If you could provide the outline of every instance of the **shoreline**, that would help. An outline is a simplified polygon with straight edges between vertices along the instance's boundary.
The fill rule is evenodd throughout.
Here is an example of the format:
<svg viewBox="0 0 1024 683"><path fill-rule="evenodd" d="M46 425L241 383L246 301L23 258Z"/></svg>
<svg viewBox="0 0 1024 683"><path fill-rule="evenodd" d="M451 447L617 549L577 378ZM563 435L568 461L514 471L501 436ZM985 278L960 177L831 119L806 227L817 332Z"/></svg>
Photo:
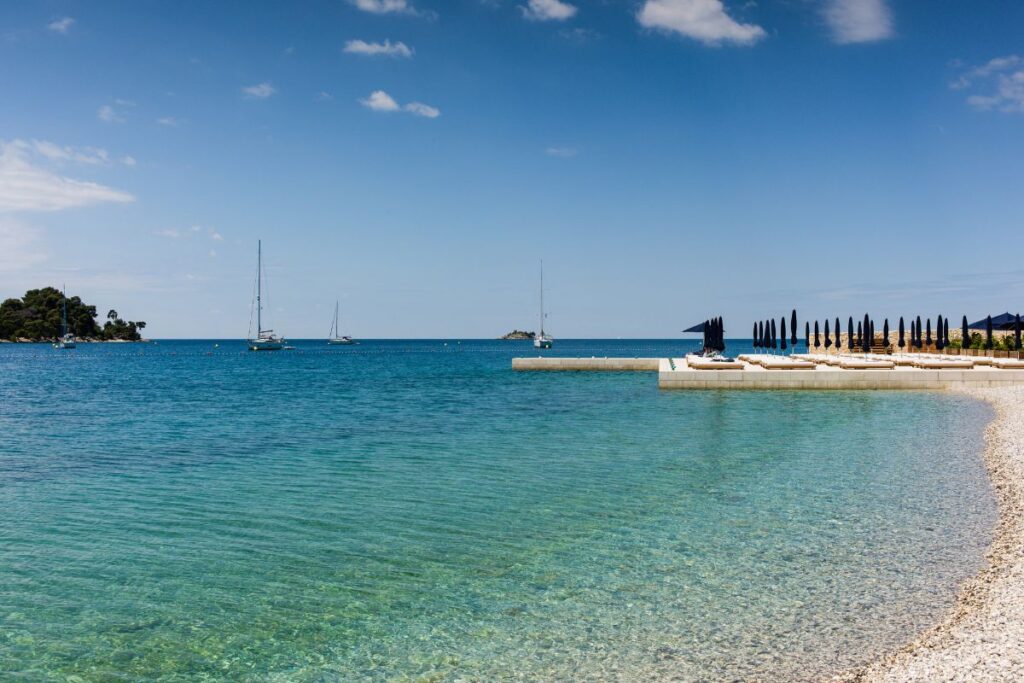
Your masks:
<svg viewBox="0 0 1024 683"><path fill-rule="evenodd" d="M908 643L860 667L841 673L830 679L834 683L885 683L951 681L1024 681L1024 387L956 389L961 393L987 402L995 410L995 416L985 429L983 455L997 503L998 519L985 557L987 565L960 587L956 600L939 624L913 637Z"/></svg>

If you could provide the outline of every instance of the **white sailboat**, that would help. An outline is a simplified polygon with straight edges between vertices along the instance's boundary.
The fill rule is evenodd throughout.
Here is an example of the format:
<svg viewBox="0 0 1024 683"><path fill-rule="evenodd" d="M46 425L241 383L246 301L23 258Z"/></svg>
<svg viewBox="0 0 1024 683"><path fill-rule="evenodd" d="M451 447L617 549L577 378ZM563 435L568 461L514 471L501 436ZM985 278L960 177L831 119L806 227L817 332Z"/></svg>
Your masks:
<svg viewBox="0 0 1024 683"><path fill-rule="evenodd" d="M339 305L336 299L336 305L330 333L327 342L330 345L348 345L355 344L351 336L339 334Z"/></svg>
<svg viewBox="0 0 1024 683"><path fill-rule="evenodd" d="M72 349L76 348L76 338L69 330L67 320L67 303L65 291L62 284L62 315L61 336L59 340L53 344L54 348L63 349Z"/></svg>
<svg viewBox="0 0 1024 683"><path fill-rule="evenodd" d="M538 349L551 349L553 344L553 339L544 332L544 323L546 316L544 310L544 297L543 274L543 261L541 261L540 270L540 332L534 339L534 347Z"/></svg>
<svg viewBox="0 0 1024 683"><path fill-rule="evenodd" d="M284 339L275 334L273 330L263 330L262 325L262 256L260 239L258 247L257 293L255 303L257 322L256 329L257 333L255 337L248 339L248 348L252 351L274 351L284 349Z"/></svg>

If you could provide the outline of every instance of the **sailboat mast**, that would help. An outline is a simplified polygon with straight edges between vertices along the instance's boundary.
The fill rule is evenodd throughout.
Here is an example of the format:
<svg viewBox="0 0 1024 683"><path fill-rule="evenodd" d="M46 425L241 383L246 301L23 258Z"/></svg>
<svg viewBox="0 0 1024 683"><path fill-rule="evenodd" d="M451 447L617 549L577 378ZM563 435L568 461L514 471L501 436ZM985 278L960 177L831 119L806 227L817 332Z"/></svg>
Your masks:
<svg viewBox="0 0 1024 683"><path fill-rule="evenodd" d="M543 274L543 259L540 262L540 333L543 338L544 335L544 297Z"/></svg>
<svg viewBox="0 0 1024 683"><path fill-rule="evenodd" d="M261 253L261 240L258 240L258 266L257 301L257 339L262 332L261 313L262 308L261 299L262 270Z"/></svg>
<svg viewBox="0 0 1024 683"><path fill-rule="evenodd" d="M66 293L64 284L62 284L62 337L68 334L67 319Z"/></svg>

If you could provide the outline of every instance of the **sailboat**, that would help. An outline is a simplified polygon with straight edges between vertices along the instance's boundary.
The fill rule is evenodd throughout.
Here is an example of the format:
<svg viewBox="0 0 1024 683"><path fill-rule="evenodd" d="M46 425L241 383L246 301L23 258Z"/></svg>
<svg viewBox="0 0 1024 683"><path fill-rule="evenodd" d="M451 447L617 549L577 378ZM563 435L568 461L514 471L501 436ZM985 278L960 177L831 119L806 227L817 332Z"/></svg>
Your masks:
<svg viewBox="0 0 1024 683"><path fill-rule="evenodd" d="M544 323L546 316L544 312L544 298L543 275L543 261L541 261L540 274L540 330L539 335L534 338L534 347L538 349L551 349L553 344L553 339L544 332Z"/></svg>
<svg viewBox="0 0 1024 683"><path fill-rule="evenodd" d="M252 351L274 351L284 349L284 339L277 335L271 330L263 330L262 325L262 254L261 239L258 244L257 294L255 303L257 318L257 336L248 340L248 348Z"/></svg>
<svg viewBox="0 0 1024 683"><path fill-rule="evenodd" d="M339 335L339 306L337 300L331 329L327 343L330 345L350 345L355 343L349 335Z"/></svg>
<svg viewBox="0 0 1024 683"><path fill-rule="evenodd" d="M72 349L76 348L76 339L74 335L69 332L67 321L67 301L63 285L62 288L62 313L61 336L59 340L53 344L54 348L63 349Z"/></svg>

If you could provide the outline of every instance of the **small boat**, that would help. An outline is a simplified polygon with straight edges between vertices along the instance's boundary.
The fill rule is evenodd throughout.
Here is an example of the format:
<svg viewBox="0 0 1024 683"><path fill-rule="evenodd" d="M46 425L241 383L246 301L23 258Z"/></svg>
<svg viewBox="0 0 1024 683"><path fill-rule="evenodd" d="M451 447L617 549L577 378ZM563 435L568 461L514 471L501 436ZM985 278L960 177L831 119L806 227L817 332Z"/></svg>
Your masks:
<svg viewBox="0 0 1024 683"><path fill-rule="evenodd" d="M349 335L339 335L339 305L336 299L336 305L330 333L327 342L330 345L350 345L354 344L354 340Z"/></svg>
<svg viewBox="0 0 1024 683"><path fill-rule="evenodd" d="M285 339L275 334L273 330L263 330L262 325L262 264L261 241L258 241L257 293L255 303L257 322L257 336L248 339L248 347L250 351L275 351L284 349Z"/></svg>
<svg viewBox="0 0 1024 683"><path fill-rule="evenodd" d="M541 261L540 272L540 330L539 335L535 336L534 341L534 347L538 349L551 349L553 344L553 339L544 332L544 323L546 316L544 310L544 305L543 268L543 261Z"/></svg>
<svg viewBox="0 0 1024 683"><path fill-rule="evenodd" d="M61 349L76 349L77 340L74 335L69 332L67 321L67 305L66 294L62 285L62 316L61 335L58 341L53 344L54 348Z"/></svg>

